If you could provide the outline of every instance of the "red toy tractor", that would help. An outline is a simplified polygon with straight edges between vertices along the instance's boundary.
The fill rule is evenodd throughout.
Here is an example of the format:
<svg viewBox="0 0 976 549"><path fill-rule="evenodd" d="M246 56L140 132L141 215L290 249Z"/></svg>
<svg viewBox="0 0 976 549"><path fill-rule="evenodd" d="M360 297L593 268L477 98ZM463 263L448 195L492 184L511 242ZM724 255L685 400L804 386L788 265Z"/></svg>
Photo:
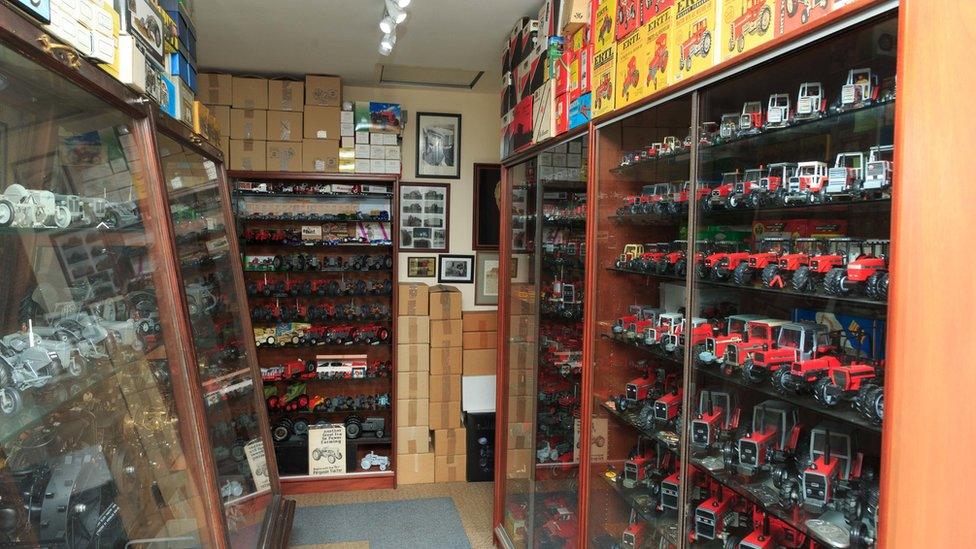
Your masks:
<svg viewBox="0 0 976 549"><path fill-rule="evenodd" d="M836 351L836 346L831 343L829 328L823 324L808 321L787 323L781 327L775 348L759 350L753 353L751 359L746 360L742 367L742 378L751 383L760 383L782 367L787 368L795 362L804 362Z"/></svg>
<svg viewBox="0 0 976 549"><path fill-rule="evenodd" d="M667 41L667 34L663 33L656 38L655 45L655 54L649 64L645 87L649 87L654 84L656 90L656 77L659 72L664 72L667 67L668 56Z"/></svg>
<svg viewBox="0 0 976 549"><path fill-rule="evenodd" d="M706 214L717 208L724 208L729 206L730 198L733 194L738 184L742 183L742 175L737 169L736 171L723 173L722 180L720 184L710 190L709 195L700 199L701 210Z"/></svg>
<svg viewBox="0 0 976 549"><path fill-rule="evenodd" d="M780 332L783 326L790 322L776 319L761 319L747 322L746 331L746 337L741 341L734 341L728 344L724 354L718 361L722 366L722 370L725 375L731 375L737 370L744 368L746 364L751 362L753 353L764 350L775 349L778 341Z"/></svg>
<svg viewBox="0 0 976 549"><path fill-rule="evenodd" d="M692 65L692 57L696 55L706 59L710 51L712 40L711 32L707 28L707 20L703 18L694 24L688 38L681 45L679 63L679 69L691 71Z"/></svg>
<svg viewBox="0 0 976 549"><path fill-rule="evenodd" d="M703 389L699 394L697 414L691 423L691 444L693 449L697 451L706 451L721 442L728 439L731 434L738 429L741 411L737 404L735 393L727 390L713 389Z"/></svg>
<svg viewBox="0 0 976 549"><path fill-rule="evenodd" d="M688 244L687 240L676 240L670 244L670 251L663 255L657 262L655 266L655 272L658 274L674 274L677 276L683 276L687 269L686 250Z"/></svg>
<svg viewBox="0 0 976 549"><path fill-rule="evenodd" d="M734 265L730 267L732 255L736 257L736 264L747 259L749 253L741 251L741 244L733 241L710 242L695 254L696 272L699 279L707 279L711 277L721 280L727 279L735 267ZM714 270L717 265L718 273L713 275Z"/></svg>
<svg viewBox="0 0 976 549"><path fill-rule="evenodd" d="M858 256L844 267L832 268L823 279L823 289L826 294L844 296L854 293L865 293L869 298L879 301L887 300L889 281L888 262L889 240L872 240L862 242Z"/></svg>
<svg viewBox="0 0 976 549"><path fill-rule="evenodd" d="M710 364L718 362L724 356L727 346L732 343L744 341L748 339L747 327L749 322L762 319L762 315L747 314L729 316L725 322L725 332L706 337L702 342L703 346L694 357L699 364Z"/></svg>
<svg viewBox="0 0 976 549"><path fill-rule="evenodd" d="M738 440L737 448L738 460L738 469L741 474L751 477L768 468L772 451L789 452L795 449L799 438L801 427L798 421L797 408L787 403L774 400L767 400L757 405L753 410L751 432Z"/></svg>
<svg viewBox="0 0 976 549"><path fill-rule="evenodd" d="M761 273L764 283L769 275L770 285L775 282L776 273L775 269L779 259L784 255L790 253L792 249L792 242L789 238L775 237L761 239L758 252L749 254L747 259L734 264L738 258L739 254L730 255L728 267L732 269L732 279L737 285L744 286L751 285L756 273ZM713 275L718 279L720 273L713 269Z"/></svg>
<svg viewBox="0 0 976 549"><path fill-rule="evenodd" d="M613 86L611 80L611 75L608 73L602 76L601 81L595 91L594 106L599 111L603 102L604 101L610 101L613 97Z"/></svg>

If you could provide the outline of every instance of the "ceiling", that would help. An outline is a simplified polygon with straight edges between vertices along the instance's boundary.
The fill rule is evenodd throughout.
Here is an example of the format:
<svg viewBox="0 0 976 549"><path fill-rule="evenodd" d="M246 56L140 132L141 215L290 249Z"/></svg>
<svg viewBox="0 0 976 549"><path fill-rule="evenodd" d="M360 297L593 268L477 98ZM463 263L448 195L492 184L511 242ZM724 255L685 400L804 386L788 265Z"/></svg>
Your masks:
<svg viewBox="0 0 976 549"><path fill-rule="evenodd" d="M499 87L502 43L518 17L536 14L542 0L414 0L408 8L409 17L397 30L397 43L391 56L383 57L377 51L382 34L378 27L384 5L382 0L291 0L272 2L265 0L196 0L195 6L200 69L221 70L245 74L300 75L308 73L341 75L347 84L374 85L380 82L381 64L430 69L462 69L468 71L487 71L474 90L495 93Z"/></svg>

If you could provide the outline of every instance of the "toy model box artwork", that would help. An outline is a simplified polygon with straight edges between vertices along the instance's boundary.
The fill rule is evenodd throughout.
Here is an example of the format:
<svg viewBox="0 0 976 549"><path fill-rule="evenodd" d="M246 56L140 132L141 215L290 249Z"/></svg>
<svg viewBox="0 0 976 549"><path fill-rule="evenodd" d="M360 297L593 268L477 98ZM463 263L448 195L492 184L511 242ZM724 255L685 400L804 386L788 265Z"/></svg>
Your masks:
<svg viewBox="0 0 976 549"><path fill-rule="evenodd" d="M355 131L401 133L403 126L403 117L400 104L371 102L355 102Z"/></svg>
<svg viewBox="0 0 976 549"><path fill-rule="evenodd" d="M617 109L635 102L644 96L645 77L647 68L643 62L644 28L640 27L618 43L616 53L616 94L615 101Z"/></svg>
<svg viewBox="0 0 976 549"><path fill-rule="evenodd" d="M643 38L643 43L639 62L644 72L643 95L647 96L661 89L666 86L677 56L673 54L674 45L673 34L674 9L672 4L667 7L662 7L649 18L642 28Z"/></svg>
<svg viewBox="0 0 976 549"><path fill-rule="evenodd" d="M591 101L592 107L592 116L596 117L614 110L615 106L616 48L612 46L604 50L599 50L594 53L593 60L592 76L593 88Z"/></svg>
<svg viewBox="0 0 976 549"><path fill-rule="evenodd" d="M671 74L670 81L673 83L703 71L714 65L715 50L719 36L717 24L716 0L679 0L675 5L674 43L677 60L677 67Z"/></svg>
<svg viewBox="0 0 976 549"><path fill-rule="evenodd" d="M793 31L806 25L811 21L822 17L837 8L838 0L784 0L775 3L775 35L778 36ZM853 2L848 1L838 2L845 5Z"/></svg>
<svg viewBox="0 0 976 549"><path fill-rule="evenodd" d="M771 39L773 35L773 11L775 7L773 0L727 0L723 2L722 13L722 42L720 50L722 60L729 59L755 47Z"/></svg>

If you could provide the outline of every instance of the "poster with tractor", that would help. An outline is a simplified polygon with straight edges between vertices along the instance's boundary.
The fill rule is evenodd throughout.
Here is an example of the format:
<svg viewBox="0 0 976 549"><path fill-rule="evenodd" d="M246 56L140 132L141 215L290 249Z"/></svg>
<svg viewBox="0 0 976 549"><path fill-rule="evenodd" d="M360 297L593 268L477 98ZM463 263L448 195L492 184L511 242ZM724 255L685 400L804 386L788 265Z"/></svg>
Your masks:
<svg viewBox="0 0 976 549"><path fill-rule="evenodd" d="M774 31L777 37L800 28L812 21L822 17L837 7L835 4L848 4L852 2L839 2L835 0L778 0L776 8Z"/></svg>
<svg viewBox="0 0 976 549"><path fill-rule="evenodd" d="M596 52L593 57L593 67L591 73L591 80L593 89L591 102L592 106L592 117L596 117L606 113L611 112L615 109L616 49L613 45L604 50Z"/></svg>
<svg viewBox="0 0 976 549"><path fill-rule="evenodd" d="M670 74L674 69L677 56L673 54L674 43L673 38L673 27L675 11L670 3L668 7L659 9L654 16L649 19L642 29L644 36L642 51L643 61L642 68L645 72L644 79L644 96L651 95L667 86Z"/></svg>
<svg viewBox="0 0 976 549"><path fill-rule="evenodd" d="M729 59L768 41L773 37L774 31L773 25L774 17L775 0L724 0L722 9L723 39L721 58L723 61Z"/></svg>
<svg viewBox="0 0 976 549"><path fill-rule="evenodd" d="M718 46L717 11L717 2L713 0L679 0L675 3L674 46L676 69L671 71L670 82L675 83L712 67L715 63L715 53Z"/></svg>
<svg viewBox="0 0 976 549"><path fill-rule="evenodd" d="M644 29L640 27L618 43L616 55L617 60L616 67L616 74L617 90L615 101L617 109L635 102L644 96L644 82L646 74L646 69L643 58L644 34Z"/></svg>

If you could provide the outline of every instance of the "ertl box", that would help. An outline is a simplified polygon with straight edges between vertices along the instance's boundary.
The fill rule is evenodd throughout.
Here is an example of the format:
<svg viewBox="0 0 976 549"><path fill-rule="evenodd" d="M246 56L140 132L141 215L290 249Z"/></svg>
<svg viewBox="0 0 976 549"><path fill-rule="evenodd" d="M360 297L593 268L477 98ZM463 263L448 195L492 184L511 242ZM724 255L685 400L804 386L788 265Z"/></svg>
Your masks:
<svg viewBox="0 0 976 549"><path fill-rule="evenodd" d="M593 55L592 76L594 88L592 92L592 116L595 117L613 111L615 107L615 93L614 89L616 76L616 64L615 47L610 47L603 51L598 51Z"/></svg>
<svg viewBox="0 0 976 549"><path fill-rule="evenodd" d="M805 2L791 0L775 3L774 26L774 35L779 36L800 28L836 9L838 3L846 5L851 2L838 2L834 0L821 0Z"/></svg>
<svg viewBox="0 0 976 549"><path fill-rule="evenodd" d="M674 51L673 28L674 13L673 2L666 8L660 8L655 16L649 18L643 27L644 39L642 52L643 56L643 67L646 72L644 95L650 95L667 86L670 72L674 69L677 56Z"/></svg>
<svg viewBox="0 0 976 549"><path fill-rule="evenodd" d="M715 63L715 49L718 45L719 34L716 27L717 19L717 2L713 0L678 0L675 4L675 40L678 67L671 75L670 83L676 82L712 67Z"/></svg>
<svg viewBox="0 0 976 549"><path fill-rule="evenodd" d="M627 38L641 26L641 8L642 0L617 0L617 4L615 28L615 38L617 42L621 42Z"/></svg>
<svg viewBox="0 0 976 549"><path fill-rule="evenodd" d="M617 44L616 56L616 71L617 93L615 99L615 108L620 108L635 102L643 97L645 69L643 59L643 54L644 39L643 28L638 28Z"/></svg>
<svg viewBox="0 0 976 549"><path fill-rule="evenodd" d="M593 14L591 18L593 22L593 31L591 37L592 44L595 51L603 51L614 46L616 41L614 29L616 10L616 0L593 0Z"/></svg>
<svg viewBox="0 0 976 549"><path fill-rule="evenodd" d="M729 35L724 36L721 59L727 60L766 42L774 36L773 22L774 4L783 4L772 0L724 0L722 10L722 30Z"/></svg>

